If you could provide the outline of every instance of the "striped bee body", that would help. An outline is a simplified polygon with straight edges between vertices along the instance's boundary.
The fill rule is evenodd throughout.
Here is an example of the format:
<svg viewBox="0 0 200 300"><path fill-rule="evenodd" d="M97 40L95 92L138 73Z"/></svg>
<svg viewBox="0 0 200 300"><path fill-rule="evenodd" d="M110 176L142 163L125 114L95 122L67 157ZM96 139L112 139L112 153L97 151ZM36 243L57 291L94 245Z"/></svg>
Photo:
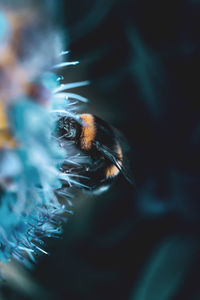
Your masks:
<svg viewBox="0 0 200 300"><path fill-rule="evenodd" d="M93 192L94 193L99 193L108 189L112 183L118 176L121 173L130 183L134 183L132 177L125 163L123 147L121 140L120 140L116 130L103 120L98 117L91 114L81 114L79 120L76 120L70 117L62 117L58 122L56 133L57 136L61 138L63 142L70 141L72 142L76 151L80 151L80 153L86 157L86 161L77 166L75 166L68 164L62 166L62 171L66 173L74 173L80 175L80 179L85 189ZM61 144L65 146L65 143Z"/></svg>

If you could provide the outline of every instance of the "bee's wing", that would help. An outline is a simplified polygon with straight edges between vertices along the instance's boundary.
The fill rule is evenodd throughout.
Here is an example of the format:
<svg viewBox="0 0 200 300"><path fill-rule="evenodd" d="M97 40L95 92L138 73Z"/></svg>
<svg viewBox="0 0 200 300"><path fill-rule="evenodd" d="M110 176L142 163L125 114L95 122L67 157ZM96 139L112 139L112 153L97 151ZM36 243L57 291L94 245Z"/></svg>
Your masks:
<svg viewBox="0 0 200 300"><path fill-rule="evenodd" d="M131 172L127 166L127 165L124 164L124 162L120 163L120 160L117 153L112 150L106 146L99 143L96 143L96 145L99 151L100 151L116 166L129 183L135 186L135 181L133 176Z"/></svg>

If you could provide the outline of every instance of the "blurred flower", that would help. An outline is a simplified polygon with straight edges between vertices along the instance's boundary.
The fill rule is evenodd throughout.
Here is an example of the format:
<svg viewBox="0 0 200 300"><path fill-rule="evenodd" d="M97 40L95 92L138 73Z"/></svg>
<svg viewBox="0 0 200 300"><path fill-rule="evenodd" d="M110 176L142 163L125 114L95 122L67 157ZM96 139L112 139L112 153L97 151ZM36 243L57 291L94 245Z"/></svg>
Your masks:
<svg viewBox="0 0 200 300"><path fill-rule="evenodd" d="M0 261L6 262L12 257L30 267L30 260L35 261L34 254L47 253L43 248L43 238L59 235L62 231L61 227L65 212L71 213L71 203L68 199L68 192L62 195L66 200L64 205L59 202L55 190L61 188L64 181L69 186L77 183L72 176L61 173L60 168L65 159L76 159L60 147L57 139L51 136L59 117L68 114L74 114L74 107L70 104L69 97L74 98L79 101L86 101L83 97L71 93L63 92L67 89L86 84L87 82L60 85L61 77L50 71L54 62L56 68L64 66L59 60L67 53L60 53L60 43L55 43L48 48L49 43L58 40L55 35L50 32L42 39L38 38L39 34L37 25L37 18L34 13L23 14L2 10L0 14L0 24L4 24L0 30L0 38L3 42L0 51L0 171ZM37 42L37 51L27 51Z"/></svg>

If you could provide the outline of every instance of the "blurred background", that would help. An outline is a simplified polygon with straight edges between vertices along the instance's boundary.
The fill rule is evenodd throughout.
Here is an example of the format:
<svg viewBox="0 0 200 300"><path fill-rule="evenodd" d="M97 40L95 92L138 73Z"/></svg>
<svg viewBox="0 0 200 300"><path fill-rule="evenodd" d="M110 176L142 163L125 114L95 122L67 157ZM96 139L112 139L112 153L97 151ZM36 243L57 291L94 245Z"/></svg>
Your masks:
<svg viewBox="0 0 200 300"><path fill-rule="evenodd" d="M97 196L78 193L74 198L74 215L69 217L61 239L48 239L47 246L50 256L39 257L39 262L31 272L24 270L19 265L13 265L12 271L7 270L9 281L2 286L0 299L50 299L63 300L98 299L149 300L200 299L200 177L200 150L200 104L199 73L200 51L200 0L176 0L172 1L144 0L65 0L61 1L44 1L44 6L51 12L55 23L59 25L65 38L66 48L71 50L68 60L80 60L80 65L69 67L64 73L66 83L90 79L90 86L75 89L77 93L90 99L90 103L81 109L85 112L94 113L123 132L130 146L129 153L130 164L135 176L136 190L120 176L107 193ZM14 269L17 275L17 279L12 276Z"/></svg>

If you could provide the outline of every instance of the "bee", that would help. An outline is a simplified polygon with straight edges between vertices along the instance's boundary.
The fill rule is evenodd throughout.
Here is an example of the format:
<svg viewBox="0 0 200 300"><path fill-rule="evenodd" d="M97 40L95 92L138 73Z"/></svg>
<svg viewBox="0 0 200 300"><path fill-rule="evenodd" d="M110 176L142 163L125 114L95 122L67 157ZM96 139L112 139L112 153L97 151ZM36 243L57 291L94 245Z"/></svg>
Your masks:
<svg viewBox="0 0 200 300"><path fill-rule="evenodd" d="M64 148L69 149L69 143L73 144L75 149L83 155L85 159L79 166L75 166L68 164L63 164L61 170L65 173L78 174L83 188L96 194L99 194L109 189L109 188L113 182L118 176L120 172L129 183L134 184L134 180L126 162L126 158L123 144L124 144L122 136L118 131L103 120L96 116L88 113L80 114L79 119L71 117L63 117L58 120L56 131L56 135L61 141L60 145Z"/></svg>

